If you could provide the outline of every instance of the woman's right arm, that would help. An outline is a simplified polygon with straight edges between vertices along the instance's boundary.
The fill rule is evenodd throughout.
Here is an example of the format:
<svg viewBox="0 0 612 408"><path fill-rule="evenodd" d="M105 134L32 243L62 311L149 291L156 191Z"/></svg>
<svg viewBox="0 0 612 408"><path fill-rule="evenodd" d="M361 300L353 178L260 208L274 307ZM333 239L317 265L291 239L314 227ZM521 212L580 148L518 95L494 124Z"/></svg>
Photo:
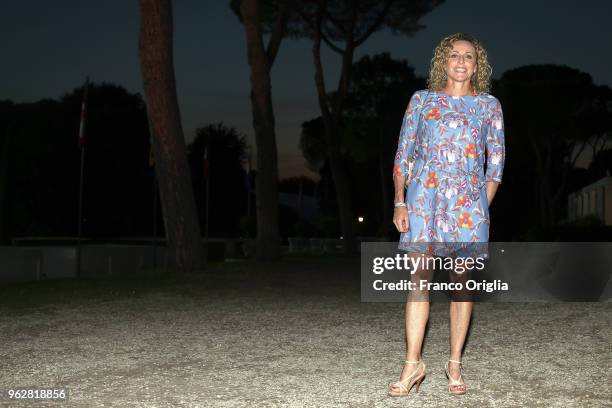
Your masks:
<svg viewBox="0 0 612 408"><path fill-rule="evenodd" d="M421 107L421 93L417 91L411 98L404 115L400 131L397 150L395 156L393 172L394 190L395 188L394 203L405 203L405 183L409 170L409 164L414 152L416 140L416 135ZM409 228L409 224L406 207L395 207L393 221L399 232L407 232Z"/></svg>
<svg viewBox="0 0 612 408"><path fill-rule="evenodd" d="M409 228L409 220L406 207L395 207L394 210L393 222L399 232L407 232ZM405 184L406 176L394 174L393 178L395 191L394 199L394 203L405 203L404 193L405 189Z"/></svg>

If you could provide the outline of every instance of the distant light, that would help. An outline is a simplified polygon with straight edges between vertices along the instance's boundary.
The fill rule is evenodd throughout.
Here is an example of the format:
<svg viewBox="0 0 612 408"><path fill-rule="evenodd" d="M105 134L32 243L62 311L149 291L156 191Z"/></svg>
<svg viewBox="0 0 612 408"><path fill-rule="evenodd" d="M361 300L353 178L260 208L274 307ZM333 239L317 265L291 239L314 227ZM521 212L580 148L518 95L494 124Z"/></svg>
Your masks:
<svg viewBox="0 0 612 408"><path fill-rule="evenodd" d="M341 241L343 238L343 236L340 236Z"/></svg>
<svg viewBox="0 0 612 408"><path fill-rule="evenodd" d="M361 224L364 220L364 217L360 216L359 215L358 220Z"/></svg>

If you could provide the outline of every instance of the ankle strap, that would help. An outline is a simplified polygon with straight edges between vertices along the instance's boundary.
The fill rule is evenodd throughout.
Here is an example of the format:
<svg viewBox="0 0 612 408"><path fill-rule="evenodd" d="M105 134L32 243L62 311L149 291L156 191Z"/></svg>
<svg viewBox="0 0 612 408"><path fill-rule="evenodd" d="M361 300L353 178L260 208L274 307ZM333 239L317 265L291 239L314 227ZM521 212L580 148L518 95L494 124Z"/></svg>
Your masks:
<svg viewBox="0 0 612 408"><path fill-rule="evenodd" d="M457 363L461 365L462 365L462 362L460 361L450 359L447 361Z"/></svg>
<svg viewBox="0 0 612 408"><path fill-rule="evenodd" d="M421 361L422 360L414 361L405 360L406 365L407 364L410 363L417 364L415 363L420 363Z"/></svg>

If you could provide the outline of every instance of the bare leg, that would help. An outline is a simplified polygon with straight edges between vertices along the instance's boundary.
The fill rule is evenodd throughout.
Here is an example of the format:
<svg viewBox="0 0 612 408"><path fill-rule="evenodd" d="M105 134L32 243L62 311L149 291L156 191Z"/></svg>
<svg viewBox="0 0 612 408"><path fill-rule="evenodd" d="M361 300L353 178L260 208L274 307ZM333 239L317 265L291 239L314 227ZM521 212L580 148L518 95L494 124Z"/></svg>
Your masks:
<svg viewBox="0 0 612 408"><path fill-rule="evenodd" d="M431 281L432 272L424 269L419 269L411 277L411 281L416 283L417 290L409 292L405 308L405 330L407 346L406 349L406 360L411 361L419 361L421 358L421 353L425 330L429 315L430 304L428 297L428 291L418 289L420 280ZM420 367L415 364L405 364L400 377L400 381L410 377L413 372ZM398 387L392 387L394 391Z"/></svg>
<svg viewBox="0 0 612 408"><path fill-rule="evenodd" d="M470 322L471 315L473 307L473 302L457 302L451 300L450 305L450 359L454 360L461 361L462 352ZM449 370L454 379L459 377L459 365L455 363L449 363Z"/></svg>
<svg viewBox="0 0 612 408"><path fill-rule="evenodd" d="M427 322L429 317L430 305L428 298L428 290L424 289L409 294L405 307L405 330L407 345L406 359L412 361L416 361L420 360L423 341ZM430 272L422 271L414 275L418 276L416 280L418 286L418 280L429 280Z"/></svg>
<svg viewBox="0 0 612 408"><path fill-rule="evenodd" d="M453 293L450 304L450 360L461 361L463 350L467 333L469 328L471 316L473 308L473 302L465 289L462 291L457 291L457 293ZM449 374L453 379L458 380L461 373L459 364L455 362L449 362ZM451 280L457 282L461 282L464 286L469 277L469 271L459 275L451 272ZM457 392L465 389L465 385L460 385L452 388L457 388Z"/></svg>

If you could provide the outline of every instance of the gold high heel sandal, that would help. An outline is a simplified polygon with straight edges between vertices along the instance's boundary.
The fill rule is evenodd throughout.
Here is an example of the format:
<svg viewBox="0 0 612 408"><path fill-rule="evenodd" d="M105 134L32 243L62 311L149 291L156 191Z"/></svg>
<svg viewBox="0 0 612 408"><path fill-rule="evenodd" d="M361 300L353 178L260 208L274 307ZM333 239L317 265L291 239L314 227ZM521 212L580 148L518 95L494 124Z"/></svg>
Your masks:
<svg viewBox="0 0 612 408"><path fill-rule="evenodd" d="M391 384L389 384L389 388L388 395L395 397L405 396L409 394L412 387L416 384L416 392L418 392L421 383L425 377L425 365L422 360L416 361L412 361L406 360L404 365L409 364L419 364L415 370L405 379ZM395 390L392 388L397 388L400 390Z"/></svg>
<svg viewBox="0 0 612 408"><path fill-rule="evenodd" d="M462 371L462 363L463 362L449 359L445 364L445 373L449 380L448 388L448 392L455 395L462 395L466 393L466 386L462 378L461 369ZM450 375L449 368L449 362L459 363L460 367L460 375L457 380L453 379Z"/></svg>

